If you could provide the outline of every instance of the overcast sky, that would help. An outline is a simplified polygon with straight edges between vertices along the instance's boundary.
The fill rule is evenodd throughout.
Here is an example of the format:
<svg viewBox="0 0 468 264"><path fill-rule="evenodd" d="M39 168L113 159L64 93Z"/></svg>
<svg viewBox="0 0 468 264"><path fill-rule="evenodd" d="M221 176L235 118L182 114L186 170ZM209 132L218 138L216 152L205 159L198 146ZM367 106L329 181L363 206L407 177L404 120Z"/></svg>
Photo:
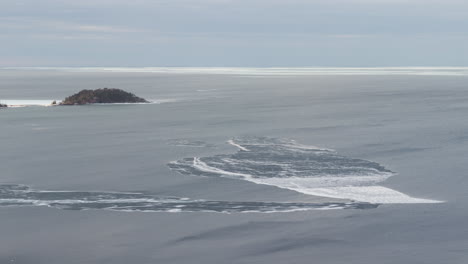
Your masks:
<svg viewBox="0 0 468 264"><path fill-rule="evenodd" d="M0 66L248 66L252 67L353 66L468 66L468 1L464 0L125 0L0 0Z"/></svg>

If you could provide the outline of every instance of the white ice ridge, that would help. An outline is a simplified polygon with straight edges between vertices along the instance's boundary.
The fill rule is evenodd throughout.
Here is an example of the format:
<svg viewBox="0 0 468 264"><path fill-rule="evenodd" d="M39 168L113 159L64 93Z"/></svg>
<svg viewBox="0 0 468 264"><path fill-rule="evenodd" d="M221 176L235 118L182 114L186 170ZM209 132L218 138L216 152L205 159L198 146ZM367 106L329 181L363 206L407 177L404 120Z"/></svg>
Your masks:
<svg viewBox="0 0 468 264"><path fill-rule="evenodd" d="M239 178L246 179L251 178L251 175L247 174L231 172L226 171L216 168L212 167L208 165L204 162L199 159L201 158L196 157L194 158L193 159L193 167L198 169L198 170L210 173L214 173L223 175L230 178Z"/></svg>
<svg viewBox="0 0 468 264"><path fill-rule="evenodd" d="M9 99L7 100L1 100L0 102L1 104L5 104L10 107L15 107L34 106L51 106L53 101L56 101L56 103L60 103L60 100L56 100L52 99L47 100L41 99L43 100L33 100L13 99Z"/></svg>
<svg viewBox="0 0 468 264"><path fill-rule="evenodd" d="M275 186L281 188L292 190L300 193L317 196L351 200L356 201L383 204L430 203L441 203L441 201L426 199L416 198L386 187L374 185L370 186L354 186L332 187L310 187L314 184L307 183L307 181L312 179L296 179L300 181L295 181L295 179L275 179L245 179L255 183Z"/></svg>
<svg viewBox="0 0 468 264"><path fill-rule="evenodd" d="M377 175L375 177L363 176L341 177L330 177L298 178L294 177L286 178L256 178L249 174L229 172L209 166L198 158L194 158L193 165L196 169L206 172L220 174L227 178L241 178L244 180L258 184L273 186L284 189L292 190L300 193L317 196L342 199L346 199L355 201L384 204L424 203L441 203L441 201L427 199L415 198L386 187L374 185L365 185L365 184L381 182L392 175L387 174ZM332 185L346 185L339 187L332 186ZM355 186L360 184L364 186ZM353 186L345 186L347 185L355 185Z"/></svg>
<svg viewBox="0 0 468 264"><path fill-rule="evenodd" d="M236 154L224 154L211 157L187 159L171 163L173 167L182 173L193 174L202 176L212 174L227 178L243 180L258 184L273 186L298 192L303 194L379 204L424 203L440 203L440 201L412 197L401 192L379 185L395 174L374 162L340 156L335 151L299 144L292 140L264 138L254 138L232 139L227 142L241 150Z"/></svg>
<svg viewBox="0 0 468 264"><path fill-rule="evenodd" d="M226 141L229 143L229 144L234 146L238 148L243 151L249 151L248 149L234 142L235 141L231 139L231 140Z"/></svg>
<svg viewBox="0 0 468 264"><path fill-rule="evenodd" d="M259 67L255 68L251 67L1 67L0 70L32 70L55 71L78 72L106 72L129 73L150 73L173 74L209 74L232 75L264 75L285 76L330 75L423 75L446 76L468 76L468 67L296 67L292 68L280 67Z"/></svg>

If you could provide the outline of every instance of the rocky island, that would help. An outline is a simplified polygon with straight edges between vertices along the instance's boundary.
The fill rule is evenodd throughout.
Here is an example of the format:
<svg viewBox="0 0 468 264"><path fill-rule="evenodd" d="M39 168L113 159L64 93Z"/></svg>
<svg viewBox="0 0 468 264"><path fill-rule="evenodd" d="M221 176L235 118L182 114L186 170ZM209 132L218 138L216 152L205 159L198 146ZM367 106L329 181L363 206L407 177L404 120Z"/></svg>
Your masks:
<svg viewBox="0 0 468 264"><path fill-rule="evenodd" d="M59 105L80 105L100 103L148 103L150 102L133 94L120 89L112 88L100 88L102 89L88 90L83 90L75 94L64 99Z"/></svg>

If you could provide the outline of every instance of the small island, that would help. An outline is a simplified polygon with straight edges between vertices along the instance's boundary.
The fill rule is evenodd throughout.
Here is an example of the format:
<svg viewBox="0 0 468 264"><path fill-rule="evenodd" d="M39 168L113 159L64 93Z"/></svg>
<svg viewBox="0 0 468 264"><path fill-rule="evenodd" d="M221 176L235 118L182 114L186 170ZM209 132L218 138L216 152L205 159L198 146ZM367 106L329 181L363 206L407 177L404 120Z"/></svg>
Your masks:
<svg viewBox="0 0 468 264"><path fill-rule="evenodd" d="M75 94L64 99L59 105L80 105L101 103L105 104L106 103L148 103L150 102L133 94L120 89L112 88L100 88L102 89L88 90L83 90Z"/></svg>
<svg viewBox="0 0 468 264"><path fill-rule="evenodd" d="M5 104L0 104L0 108L5 108L9 106Z"/></svg>

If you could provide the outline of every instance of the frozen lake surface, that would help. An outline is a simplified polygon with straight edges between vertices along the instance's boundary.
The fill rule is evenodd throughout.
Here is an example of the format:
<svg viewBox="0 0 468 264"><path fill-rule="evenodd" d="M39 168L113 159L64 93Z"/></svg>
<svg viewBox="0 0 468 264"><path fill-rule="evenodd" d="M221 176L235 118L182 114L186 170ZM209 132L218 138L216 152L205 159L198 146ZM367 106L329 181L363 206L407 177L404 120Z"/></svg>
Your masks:
<svg viewBox="0 0 468 264"><path fill-rule="evenodd" d="M156 103L46 107L35 106L1 109L0 114L1 129L0 176L0 263L71 263L335 263L468 263L468 195L468 121L468 77L463 69L353 69L311 69L218 69L153 69L144 70L86 69L77 70L43 69L0 69L0 102L13 99L17 102L47 102L62 99L81 90L108 87L124 89Z"/></svg>

